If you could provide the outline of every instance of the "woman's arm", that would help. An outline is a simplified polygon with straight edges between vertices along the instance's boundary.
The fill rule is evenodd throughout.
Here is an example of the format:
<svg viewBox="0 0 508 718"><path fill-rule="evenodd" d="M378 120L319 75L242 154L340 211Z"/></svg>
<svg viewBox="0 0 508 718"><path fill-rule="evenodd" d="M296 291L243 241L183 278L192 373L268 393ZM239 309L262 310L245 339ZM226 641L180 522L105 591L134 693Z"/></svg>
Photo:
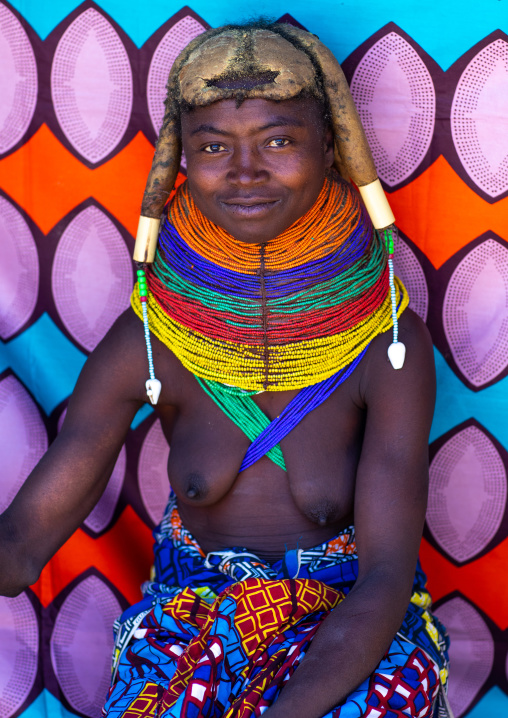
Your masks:
<svg viewBox="0 0 508 718"><path fill-rule="evenodd" d="M44 565L81 524L93 508L104 491L133 417L143 402L146 355L144 348L142 324L131 312L126 312L115 324L86 362L71 398L61 432L25 482L9 507L0 517L0 594L14 596L36 581Z"/></svg>
<svg viewBox="0 0 508 718"><path fill-rule="evenodd" d="M346 598L324 620L306 655L275 703L265 714L268 718L320 718L343 700L374 671L401 625L410 599L426 508L428 481L428 438L435 400L435 376L431 341L425 326L413 313L406 311L400 321L401 339L408 349L404 369L394 371L388 361L386 351L391 339L391 332L376 339L367 353L361 381L361 389L367 409L366 427L356 481L354 510L359 569L357 582Z"/></svg>

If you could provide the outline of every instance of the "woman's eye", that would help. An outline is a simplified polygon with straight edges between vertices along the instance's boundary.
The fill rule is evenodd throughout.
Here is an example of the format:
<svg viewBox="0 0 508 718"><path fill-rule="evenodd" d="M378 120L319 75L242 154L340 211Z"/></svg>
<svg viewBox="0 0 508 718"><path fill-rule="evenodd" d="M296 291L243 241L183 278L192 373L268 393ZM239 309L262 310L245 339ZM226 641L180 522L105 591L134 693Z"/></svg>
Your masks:
<svg viewBox="0 0 508 718"><path fill-rule="evenodd" d="M210 153L217 153L222 151L225 149L223 145L219 143L212 143L204 147L204 151Z"/></svg>
<svg viewBox="0 0 508 718"><path fill-rule="evenodd" d="M284 138L275 138L268 143L268 146L275 147L283 147L289 144L289 140L288 140Z"/></svg>

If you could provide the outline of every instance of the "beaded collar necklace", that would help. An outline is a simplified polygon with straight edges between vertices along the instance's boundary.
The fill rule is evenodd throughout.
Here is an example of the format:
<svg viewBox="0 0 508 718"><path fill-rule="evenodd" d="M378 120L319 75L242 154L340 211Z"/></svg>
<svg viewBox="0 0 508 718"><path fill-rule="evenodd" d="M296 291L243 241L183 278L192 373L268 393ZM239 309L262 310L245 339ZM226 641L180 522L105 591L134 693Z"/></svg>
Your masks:
<svg viewBox="0 0 508 718"><path fill-rule="evenodd" d="M194 204L186 182L181 186L169 206L168 217L159 235L159 247L153 267L146 275L140 270L138 290L133 292L131 303L138 316L146 315L151 330L181 361L184 366L202 380L250 391L297 389L323 381L346 367L360 355L374 337L390 328L407 305L408 297L402 284L395 278L390 289L390 271L382 238L373 229L355 191L334 174L326 179L317 201L309 211L282 234L266 244L250 245L238 241L204 217Z"/></svg>

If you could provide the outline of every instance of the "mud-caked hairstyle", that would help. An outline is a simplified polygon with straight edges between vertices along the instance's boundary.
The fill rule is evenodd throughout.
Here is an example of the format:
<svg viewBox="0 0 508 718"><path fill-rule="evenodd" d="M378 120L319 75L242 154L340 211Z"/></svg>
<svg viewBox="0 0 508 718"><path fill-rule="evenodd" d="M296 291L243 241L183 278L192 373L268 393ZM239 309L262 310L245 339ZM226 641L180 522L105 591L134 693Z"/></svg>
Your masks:
<svg viewBox="0 0 508 718"><path fill-rule="evenodd" d="M259 98L268 100L281 101L303 97L312 97L320 104L334 134L335 166L346 179L351 180L359 187L375 227L381 228L391 224L394 220L378 178L371 153L342 69L332 53L315 35L288 24L272 23L261 20L241 25L229 25L209 30L195 38L177 57L169 73L165 113L143 199L134 257L136 261L149 262L153 260L162 210L176 179L181 159L181 114L194 108L206 106L221 100L235 99L238 106L247 99Z"/></svg>

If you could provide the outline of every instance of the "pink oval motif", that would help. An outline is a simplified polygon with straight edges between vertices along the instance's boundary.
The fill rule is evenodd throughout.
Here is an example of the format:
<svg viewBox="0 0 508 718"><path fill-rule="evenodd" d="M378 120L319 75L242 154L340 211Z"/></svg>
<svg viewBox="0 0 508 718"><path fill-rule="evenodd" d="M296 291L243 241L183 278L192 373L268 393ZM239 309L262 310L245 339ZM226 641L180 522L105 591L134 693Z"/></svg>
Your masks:
<svg viewBox="0 0 508 718"><path fill-rule="evenodd" d="M111 655L113 647L112 624L121 612L121 607L112 592L100 578L92 575L86 578L76 586L65 600L57 616L50 643L52 665L64 695L74 709L92 718L98 716L106 698L110 680Z"/></svg>
<svg viewBox="0 0 508 718"><path fill-rule="evenodd" d="M93 8L89 8L76 18L61 37L55 52L51 74L52 98L56 115L63 132L75 150L91 163L98 163L114 150L126 131L131 113L133 97L132 74L126 50L116 32L104 16Z"/></svg>
<svg viewBox="0 0 508 718"><path fill-rule="evenodd" d="M171 68L178 54L196 37L206 30L205 26L200 23L193 17L189 15L182 18L171 27L159 43L154 52L150 65L147 82L147 98L150 117L157 136L162 124L164 112L164 104L166 97L166 86Z"/></svg>
<svg viewBox="0 0 508 718"><path fill-rule="evenodd" d="M507 479L504 465L495 447L487 436L477 426L469 426L456 434L438 451L431 464L427 524L436 541L451 557L460 562L470 559L486 547L498 530L505 510L507 490Z"/></svg>
<svg viewBox="0 0 508 718"><path fill-rule="evenodd" d="M32 688L37 674L39 642L39 634L37 618L34 609L25 593L13 598L0 597L0 623L1 629L0 652L0 715L4 718L8 718L16 712L27 698Z"/></svg>
<svg viewBox="0 0 508 718"><path fill-rule="evenodd" d="M457 153L466 172L477 186L491 197L496 197L508 190L508 133L506 129L506 119L508 115L508 43L502 39L498 39L487 46L474 57L465 69L458 82L451 108L451 127L453 140Z"/></svg>
<svg viewBox="0 0 508 718"><path fill-rule="evenodd" d="M508 249L493 239L488 239L472 250L458 265L449 281L443 304L443 321L445 333L456 364L468 381L475 386L479 387L491 381L506 368L508 361L508 354L506 350L508 339Z"/></svg>
<svg viewBox="0 0 508 718"><path fill-rule="evenodd" d="M433 612L443 622L449 634L451 643L449 651L450 661L450 669L448 695L454 715L459 716L463 715L489 676L494 660L494 643L490 632L485 622L476 610L468 603L458 596L443 604Z"/></svg>
<svg viewBox="0 0 508 718"><path fill-rule="evenodd" d="M423 61L409 43L395 32L390 32L371 47L357 66L351 82L351 91L374 158L379 177L391 186L400 183L413 173L425 157L432 139L435 121L435 89L430 75Z"/></svg>
<svg viewBox="0 0 508 718"><path fill-rule="evenodd" d="M97 533L103 531L110 522L115 511L122 488L125 475L126 463L126 451L124 445L121 450L112 473L105 490L99 501L85 520L84 523L88 528Z"/></svg>
<svg viewBox="0 0 508 718"><path fill-rule="evenodd" d="M394 266L395 274L401 279L408 291L410 299L409 307L419 315L425 323L427 318L428 308L428 288L424 272L417 258L412 250L399 235L395 244L394 261Z"/></svg>
<svg viewBox="0 0 508 718"><path fill-rule="evenodd" d="M128 307L132 284L132 265L128 250L121 235L109 218L98 207L90 206L80 212L69 224L63 233L56 250L52 272L52 286L56 306L63 323L75 339L89 351L93 350L109 329L117 317Z"/></svg>
<svg viewBox="0 0 508 718"><path fill-rule="evenodd" d="M149 430L143 444L140 454L138 469L138 479L141 497L148 514L156 526L161 520L167 503L170 488L167 469L170 450L161 428L160 420L157 420Z"/></svg>
<svg viewBox="0 0 508 718"><path fill-rule="evenodd" d="M39 287L39 264L36 244L27 223L19 212L8 200L0 196L0 234L2 245L2 260L0 264L0 335L3 339L7 339L19 330L29 319L36 305Z"/></svg>
<svg viewBox="0 0 508 718"><path fill-rule="evenodd" d="M38 86L36 63L34 53L29 40L20 22L4 4L0 2L0 66L3 70L0 74L0 96L2 100L0 104L0 153L5 153L20 141L28 128L32 119L36 106Z"/></svg>
<svg viewBox="0 0 508 718"><path fill-rule="evenodd" d="M0 454L2 462L2 469L0 499L0 514L8 506L32 470L41 458L47 449L48 444L46 430L37 408L28 393L17 379L13 376L9 376L0 381Z"/></svg>

